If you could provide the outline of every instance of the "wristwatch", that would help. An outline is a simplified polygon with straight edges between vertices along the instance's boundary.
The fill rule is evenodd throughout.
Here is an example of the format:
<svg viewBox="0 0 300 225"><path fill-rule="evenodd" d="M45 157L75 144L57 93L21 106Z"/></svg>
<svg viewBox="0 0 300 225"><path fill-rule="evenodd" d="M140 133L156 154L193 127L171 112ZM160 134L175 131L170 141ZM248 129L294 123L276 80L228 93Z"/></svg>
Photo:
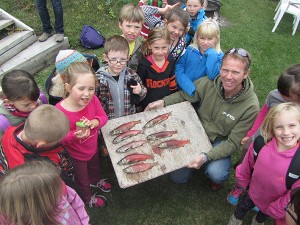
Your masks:
<svg viewBox="0 0 300 225"><path fill-rule="evenodd" d="M205 163L206 162L208 161L208 157L206 153L204 152L200 153L203 155L204 155L205 159Z"/></svg>

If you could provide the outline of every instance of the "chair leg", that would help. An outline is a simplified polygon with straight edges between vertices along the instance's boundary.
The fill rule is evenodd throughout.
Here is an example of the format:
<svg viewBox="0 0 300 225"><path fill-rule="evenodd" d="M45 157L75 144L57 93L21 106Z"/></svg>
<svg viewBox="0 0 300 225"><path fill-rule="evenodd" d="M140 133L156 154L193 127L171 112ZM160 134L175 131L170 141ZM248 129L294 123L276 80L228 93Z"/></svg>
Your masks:
<svg viewBox="0 0 300 225"><path fill-rule="evenodd" d="M280 21L282 18L284 14L284 12L280 12L280 15L279 13L277 20L276 18L275 24L272 30L272 32L276 32L275 31L277 27L280 22Z"/></svg>
<svg viewBox="0 0 300 225"><path fill-rule="evenodd" d="M300 15L295 18L296 20L293 27L293 31L292 35L294 35L297 29L299 23L300 17Z"/></svg>

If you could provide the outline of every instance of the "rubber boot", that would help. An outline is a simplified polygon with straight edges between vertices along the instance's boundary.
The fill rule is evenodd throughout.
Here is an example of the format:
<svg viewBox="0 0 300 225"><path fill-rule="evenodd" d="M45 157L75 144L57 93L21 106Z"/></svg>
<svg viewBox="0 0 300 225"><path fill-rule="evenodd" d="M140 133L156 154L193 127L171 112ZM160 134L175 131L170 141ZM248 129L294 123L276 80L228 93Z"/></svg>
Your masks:
<svg viewBox="0 0 300 225"><path fill-rule="evenodd" d="M257 222L256 217L255 215L252 219L252 221L251 225L264 225L264 223L261 223Z"/></svg>
<svg viewBox="0 0 300 225"><path fill-rule="evenodd" d="M238 220L234 215L234 213L230 218L228 225L242 225L242 220Z"/></svg>

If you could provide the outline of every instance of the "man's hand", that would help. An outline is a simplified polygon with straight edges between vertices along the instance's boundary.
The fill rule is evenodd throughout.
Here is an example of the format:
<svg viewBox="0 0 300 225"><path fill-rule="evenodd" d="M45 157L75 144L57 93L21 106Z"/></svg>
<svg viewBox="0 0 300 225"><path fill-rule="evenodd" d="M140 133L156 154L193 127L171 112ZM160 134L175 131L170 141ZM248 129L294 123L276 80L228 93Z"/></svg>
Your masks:
<svg viewBox="0 0 300 225"><path fill-rule="evenodd" d="M190 162L188 166L186 167L191 168L200 169L205 162L207 161L207 157L203 154L198 155L200 156L196 156L196 158Z"/></svg>
<svg viewBox="0 0 300 225"><path fill-rule="evenodd" d="M155 101L151 103L149 103L147 107L146 107L144 111L149 111L155 109L163 108L164 106L164 101L162 100L158 100L156 101Z"/></svg>

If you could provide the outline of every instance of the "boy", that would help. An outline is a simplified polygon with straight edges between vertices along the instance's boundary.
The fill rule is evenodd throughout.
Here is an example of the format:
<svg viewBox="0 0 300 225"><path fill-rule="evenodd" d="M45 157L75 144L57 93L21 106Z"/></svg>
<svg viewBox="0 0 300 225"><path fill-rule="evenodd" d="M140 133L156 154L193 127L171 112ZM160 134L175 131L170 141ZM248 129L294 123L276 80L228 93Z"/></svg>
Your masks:
<svg viewBox="0 0 300 225"><path fill-rule="evenodd" d="M146 95L147 89L144 87L140 78L135 71L127 67L129 47L128 43L124 37L116 35L107 39L104 47L103 59L109 63L95 72L100 85L97 89L97 95L100 100L101 104L109 119L117 118L123 116L132 114L136 112L135 104L139 103Z"/></svg>
<svg viewBox="0 0 300 225"><path fill-rule="evenodd" d="M69 180L73 178L74 169L69 155L64 148L64 147L58 143L65 137L69 130L69 122L64 113L53 106L48 104L46 105L41 105L31 112L26 121L26 123L16 127L10 126L5 132L2 140L2 144L0 150L0 178L9 170L26 162L26 161L38 159L44 159L52 161L53 163L61 168L64 181Z"/></svg>
<svg viewBox="0 0 300 225"><path fill-rule="evenodd" d="M141 31L144 21L144 14L142 10L139 6L132 4L127 4L122 7L122 8L120 12L119 21L119 27L122 31L122 35L127 41L129 45L129 51L128 53L129 57L128 61L128 65L131 69L136 70L139 61L142 56L141 46L144 39L140 36Z"/></svg>

